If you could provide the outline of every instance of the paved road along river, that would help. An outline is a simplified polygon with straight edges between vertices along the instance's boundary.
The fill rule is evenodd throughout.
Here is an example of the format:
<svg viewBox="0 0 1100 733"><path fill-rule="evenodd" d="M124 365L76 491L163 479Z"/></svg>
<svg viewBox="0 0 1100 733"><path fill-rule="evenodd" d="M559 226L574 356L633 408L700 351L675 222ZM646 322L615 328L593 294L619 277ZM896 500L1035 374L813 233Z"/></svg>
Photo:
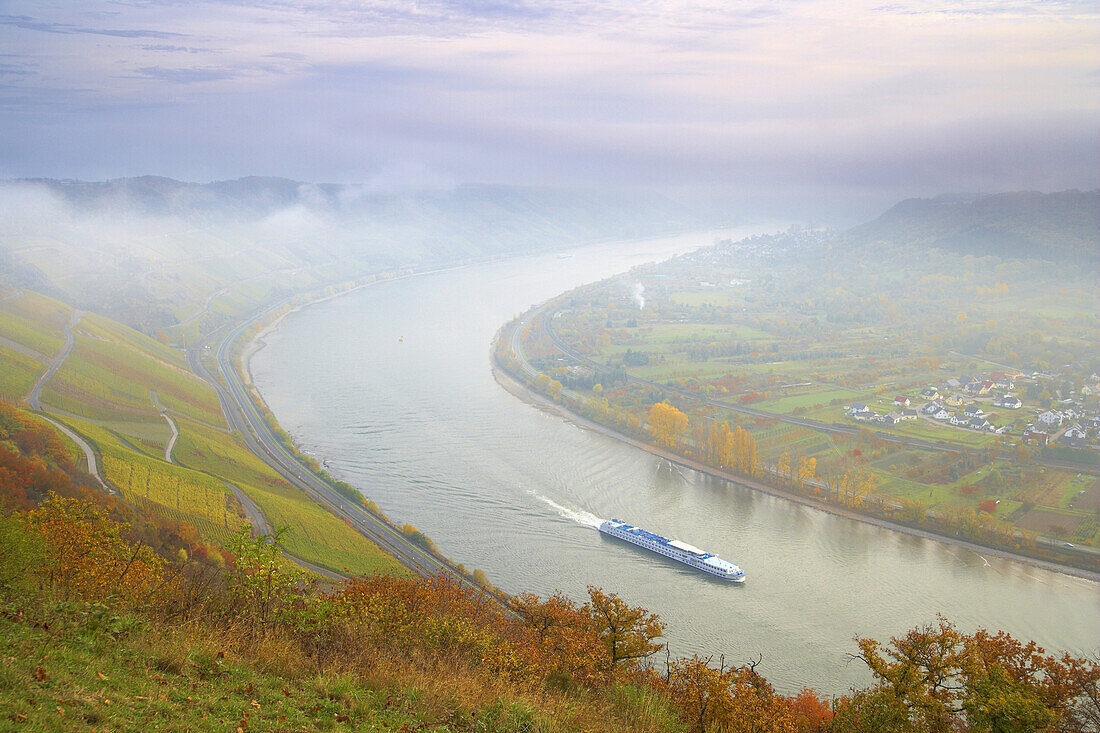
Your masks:
<svg viewBox="0 0 1100 733"><path fill-rule="evenodd" d="M675 655L722 653L733 663L763 654L763 672L782 690L795 691L805 684L835 694L868 679L858 663L846 663L854 634L885 639L943 613L964 628L1000 628L1058 650L1100 651L1100 585L848 520L679 469L651 455L576 426L518 400L495 383L489 369L489 343L498 326L531 305L574 286L713 242L712 233L654 241L591 246L561 256L545 253L374 286L288 316L252 361L253 376L282 424L308 452L328 461L332 473L362 488L396 520L416 525L465 566L482 569L507 592L561 590L582 599L587 584L600 585L656 612L668 623L667 640ZM614 516L720 554L747 569L748 583L732 587L675 563L600 535L594 525Z"/></svg>

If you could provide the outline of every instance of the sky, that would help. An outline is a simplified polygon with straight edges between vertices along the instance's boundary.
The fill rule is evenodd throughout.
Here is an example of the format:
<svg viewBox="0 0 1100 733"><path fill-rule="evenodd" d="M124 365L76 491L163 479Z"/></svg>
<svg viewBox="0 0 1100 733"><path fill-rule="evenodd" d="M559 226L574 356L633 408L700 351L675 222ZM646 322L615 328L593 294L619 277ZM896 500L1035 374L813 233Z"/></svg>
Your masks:
<svg viewBox="0 0 1100 733"><path fill-rule="evenodd" d="M468 181L543 185L638 186L699 196L830 201L851 197L886 199L940 194L1100 187L1100 2L1067 0L568 0L421 2L351 0L0 0L0 176L100 179L149 174L202 182L254 175L385 186L445 186Z"/></svg>

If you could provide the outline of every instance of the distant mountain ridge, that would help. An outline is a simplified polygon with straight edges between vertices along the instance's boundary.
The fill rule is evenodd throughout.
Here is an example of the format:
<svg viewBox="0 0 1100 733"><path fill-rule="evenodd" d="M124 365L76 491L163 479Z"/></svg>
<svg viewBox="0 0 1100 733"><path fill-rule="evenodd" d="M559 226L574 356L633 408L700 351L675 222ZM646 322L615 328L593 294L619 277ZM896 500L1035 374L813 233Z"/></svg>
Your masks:
<svg viewBox="0 0 1100 733"><path fill-rule="evenodd" d="M291 207L301 207L317 215L354 221L399 215L413 217L418 213L480 215L485 222L506 214L537 216L543 226L584 236L597 234L611 236L648 233L654 226L682 226L690 217L681 206L655 193L624 193L599 190L512 186L470 183L444 188L388 190L367 185L308 183L283 178L254 176L200 184L151 175L96 182L49 179L22 179L0 183L0 192L4 186L27 184L43 186L79 210L90 212L121 206L144 216L174 216L196 223L216 220L269 217Z"/></svg>
<svg viewBox="0 0 1100 733"><path fill-rule="evenodd" d="M900 202L875 220L853 228L840 237L840 243L851 246L882 244L914 248L934 248L965 254L1028 258L1073 262L1100 263L1100 191L1072 190L1050 194L1028 191L966 198L944 197L933 199L911 199Z"/></svg>

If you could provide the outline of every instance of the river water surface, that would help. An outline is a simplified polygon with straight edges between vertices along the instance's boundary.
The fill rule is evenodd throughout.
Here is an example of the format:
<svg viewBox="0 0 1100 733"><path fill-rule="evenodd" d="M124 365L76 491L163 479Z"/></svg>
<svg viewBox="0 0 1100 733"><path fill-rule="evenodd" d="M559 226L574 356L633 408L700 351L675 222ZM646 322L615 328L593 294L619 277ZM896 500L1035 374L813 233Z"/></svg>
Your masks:
<svg viewBox="0 0 1100 733"><path fill-rule="evenodd" d="M397 522L413 524L433 538L444 553L470 569L483 568L492 582L509 592L565 593L584 600L586 585L597 585L658 613L667 624L666 638L674 655L723 654L730 663L762 657L761 671L783 692L810 686L833 694L869 680L859 662L847 663L855 634L885 640L942 613L967 631L982 626L1037 640L1052 650L1100 651L1100 585L835 516L685 470L524 403L498 386L490 373L490 341L500 325L527 308L566 289L714 242L715 232L653 241L596 245L557 254L532 255L376 285L289 315L250 362L254 378L279 420L305 450L328 461L331 473L359 487ZM749 578L743 587L728 585L674 562L600 535L595 528L602 518L616 517L707 549L743 566Z"/></svg>

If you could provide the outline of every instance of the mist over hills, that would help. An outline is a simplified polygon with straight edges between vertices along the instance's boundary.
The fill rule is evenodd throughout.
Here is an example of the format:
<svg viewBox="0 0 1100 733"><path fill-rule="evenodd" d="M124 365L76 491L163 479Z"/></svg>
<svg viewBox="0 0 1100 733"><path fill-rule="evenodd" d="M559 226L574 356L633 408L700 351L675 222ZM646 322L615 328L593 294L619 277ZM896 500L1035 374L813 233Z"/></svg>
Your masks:
<svg viewBox="0 0 1100 733"><path fill-rule="evenodd" d="M280 293L351 280L370 273L393 272L543 249L558 249L601 240L651 236L715 224L656 194L469 184L429 190L382 190L364 185L313 184L278 178L251 177L203 184L146 176L99 182L41 179L0 182L0 287L24 287L50 294L147 331L199 321L208 328L242 308ZM1100 191L1019 192L977 197L945 197L902 201L871 222L852 228L835 239L835 246L864 248L886 257L894 249L936 248L966 254L1047 259L1092 267L1100 263Z"/></svg>
<svg viewBox="0 0 1100 733"><path fill-rule="evenodd" d="M430 190L385 191L365 186L302 183L285 179L253 177L202 184L150 176L98 182L41 179L0 182L0 284L42 290L148 330L186 320L213 291L251 281L255 288L293 288L350 279L364 273L412 268L592 242L687 230L702 225L696 217L668 199L652 194L480 185L470 184Z"/></svg>
<svg viewBox="0 0 1100 733"><path fill-rule="evenodd" d="M1070 191L1047 194L1031 191L962 198L948 196L931 199L909 199L899 203L871 222L855 227L842 235L840 242L849 245L877 246L885 245L912 248L934 248L970 255L1030 258L1075 263L1100 263L1100 191Z"/></svg>

